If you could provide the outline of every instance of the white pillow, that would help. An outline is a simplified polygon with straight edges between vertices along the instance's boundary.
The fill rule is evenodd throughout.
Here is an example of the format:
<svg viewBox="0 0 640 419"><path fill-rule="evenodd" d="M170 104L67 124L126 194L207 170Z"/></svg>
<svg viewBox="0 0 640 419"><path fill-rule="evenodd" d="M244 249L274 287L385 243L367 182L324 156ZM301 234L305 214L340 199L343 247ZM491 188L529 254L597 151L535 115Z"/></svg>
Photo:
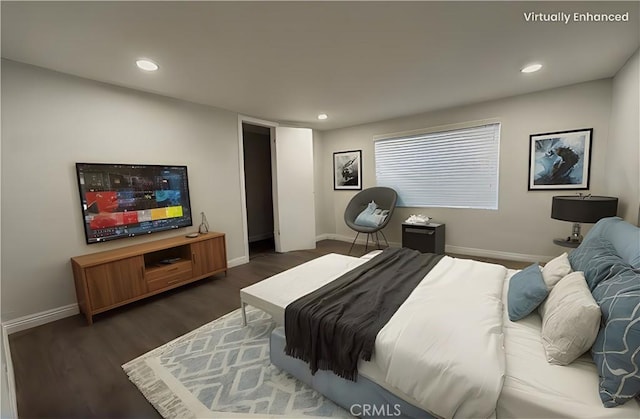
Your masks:
<svg viewBox="0 0 640 419"><path fill-rule="evenodd" d="M548 262L542 269L543 278L548 290L550 290L563 278L567 275L572 272L572 269L566 252L561 255Z"/></svg>
<svg viewBox="0 0 640 419"><path fill-rule="evenodd" d="M593 344L599 331L601 312L599 307L593 298L586 283L583 272L578 271L565 276L551 291L545 302L540 306L539 311L542 317L542 340L548 362L557 365L568 365L588 350Z"/></svg>

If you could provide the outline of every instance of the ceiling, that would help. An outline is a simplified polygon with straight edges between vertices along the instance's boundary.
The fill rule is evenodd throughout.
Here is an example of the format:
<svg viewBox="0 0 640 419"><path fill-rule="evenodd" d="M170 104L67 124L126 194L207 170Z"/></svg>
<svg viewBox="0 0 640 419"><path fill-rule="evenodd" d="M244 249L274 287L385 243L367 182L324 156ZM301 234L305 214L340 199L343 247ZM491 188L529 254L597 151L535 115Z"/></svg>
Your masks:
<svg viewBox="0 0 640 419"><path fill-rule="evenodd" d="M2 2L2 57L108 83L235 111L248 116L324 130L354 125L531 92L586 81L612 77L640 45L639 2L192 2ZM595 13L629 12L629 22L608 23L596 22L545 23L525 21L525 12L588 12ZM134 63L138 57L151 58L161 66L156 73L141 72ZM520 68L534 60L544 64L542 71L530 74L519 73ZM330 116L325 122L316 119L320 112Z"/></svg>

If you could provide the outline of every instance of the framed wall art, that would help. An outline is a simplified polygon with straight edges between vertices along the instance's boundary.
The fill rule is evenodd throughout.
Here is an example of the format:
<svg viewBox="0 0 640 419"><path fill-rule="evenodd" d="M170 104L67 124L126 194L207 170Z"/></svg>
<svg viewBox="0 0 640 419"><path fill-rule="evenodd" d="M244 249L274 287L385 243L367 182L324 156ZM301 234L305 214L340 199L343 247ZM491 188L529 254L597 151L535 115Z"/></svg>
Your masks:
<svg viewBox="0 0 640 419"><path fill-rule="evenodd" d="M355 150L351 151L333 152L334 180L334 190L362 190L361 163L361 150Z"/></svg>
<svg viewBox="0 0 640 419"><path fill-rule="evenodd" d="M582 129L530 135L529 156L529 179L528 190L585 190L589 188L590 163L593 128Z"/></svg>

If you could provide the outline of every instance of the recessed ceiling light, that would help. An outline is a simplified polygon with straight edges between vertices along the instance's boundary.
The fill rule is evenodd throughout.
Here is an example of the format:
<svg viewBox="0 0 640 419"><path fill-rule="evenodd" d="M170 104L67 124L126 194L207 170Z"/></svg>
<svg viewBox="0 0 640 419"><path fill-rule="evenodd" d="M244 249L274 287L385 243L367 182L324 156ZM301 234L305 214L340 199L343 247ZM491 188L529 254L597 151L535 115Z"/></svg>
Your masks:
<svg viewBox="0 0 640 419"><path fill-rule="evenodd" d="M141 69L145 71L155 71L159 68L157 64L147 59L140 59L136 61L136 65Z"/></svg>
<svg viewBox="0 0 640 419"><path fill-rule="evenodd" d="M328 117L328 115L323 113L321 114L320 114L316 117L320 120L326 120Z"/></svg>
<svg viewBox="0 0 640 419"><path fill-rule="evenodd" d="M542 65L537 63L533 63L535 64L530 64L521 69L521 72L524 73L532 73L538 71L542 68Z"/></svg>

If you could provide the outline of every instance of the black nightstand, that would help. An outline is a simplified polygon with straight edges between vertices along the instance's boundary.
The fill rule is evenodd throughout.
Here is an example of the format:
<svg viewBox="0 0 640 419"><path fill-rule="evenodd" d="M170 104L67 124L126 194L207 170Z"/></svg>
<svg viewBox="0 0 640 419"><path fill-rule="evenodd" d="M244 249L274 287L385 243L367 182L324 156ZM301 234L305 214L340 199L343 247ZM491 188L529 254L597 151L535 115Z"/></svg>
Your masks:
<svg viewBox="0 0 640 419"><path fill-rule="evenodd" d="M402 246L408 248L414 249L424 253L431 253L444 254L445 244L445 224L434 223L422 224L414 224L402 223Z"/></svg>

